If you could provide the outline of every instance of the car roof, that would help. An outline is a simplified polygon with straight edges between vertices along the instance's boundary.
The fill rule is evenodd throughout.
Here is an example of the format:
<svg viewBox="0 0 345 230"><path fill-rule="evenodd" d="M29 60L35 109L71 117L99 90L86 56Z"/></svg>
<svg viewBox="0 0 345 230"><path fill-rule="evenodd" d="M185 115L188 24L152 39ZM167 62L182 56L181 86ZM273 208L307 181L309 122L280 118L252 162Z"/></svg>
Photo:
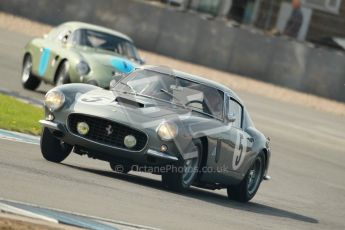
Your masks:
<svg viewBox="0 0 345 230"><path fill-rule="evenodd" d="M121 38L131 42L133 43L133 40L128 36L118 31L114 30L104 27L92 24L82 22L74 21L69 21L71 22L66 22L60 25L61 26L68 27L72 30L81 29L87 29L94 30L110 34Z"/></svg>
<svg viewBox="0 0 345 230"><path fill-rule="evenodd" d="M244 106L241 99L239 97L234 91L227 87L217 82L210 80L206 79L206 78L195 75L190 74L185 72L169 68L169 67L160 66L148 65L144 65L146 66L141 66L137 68L139 69L143 69L158 72L164 74L172 75L178 77L193 81L202 84L206 85L210 87L215 88L222 91L227 94L228 94L237 101Z"/></svg>

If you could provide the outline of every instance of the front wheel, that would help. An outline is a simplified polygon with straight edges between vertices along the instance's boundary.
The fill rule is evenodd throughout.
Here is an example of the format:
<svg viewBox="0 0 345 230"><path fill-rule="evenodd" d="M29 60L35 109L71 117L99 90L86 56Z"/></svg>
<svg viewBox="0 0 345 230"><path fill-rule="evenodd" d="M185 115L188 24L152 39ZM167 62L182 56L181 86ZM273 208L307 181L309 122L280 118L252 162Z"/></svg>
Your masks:
<svg viewBox="0 0 345 230"><path fill-rule="evenodd" d="M187 159L188 160L183 160L182 164L178 165L174 165L171 170L162 174L162 181L164 186L173 191L179 192L183 192L189 188L192 185L195 180L197 176L200 165L203 148L202 150L202 143L199 141L194 141L194 145L195 145L197 151L197 155L193 158Z"/></svg>
<svg viewBox="0 0 345 230"><path fill-rule="evenodd" d="M57 71L56 82L55 81L56 86L60 86L61 85L70 83L69 68L69 62L67 61L63 61L59 67Z"/></svg>
<svg viewBox="0 0 345 230"><path fill-rule="evenodd" d="M235 200L241 202L247 202L253 198L258 190L259 187L262 181L265 168L265 157L263 153L261 152L257 157L248 171L245 177L241 183L237 185L233 186L229 186L227 189L227 192L229 199Z"/></svg>
<svg viewBox="0 0 345 230"><path fill-rule="evenodd" d="M37 77L32 74L32 60L30 55L26 55L23 63L22 72L22 79L21 77L22 84L24 88L30 90L34 90L39 86L41 81Z"/></svg>
<svg viewBox="0 0 345 230"><path fill-rule="evenodd" d="M42 155L47 161L50 161L55 163L59 163L63 161L70 153L73 147L73 146L69 145L58 139L50 132L48 128L44 128L42 134L40 144Z"/></svg>

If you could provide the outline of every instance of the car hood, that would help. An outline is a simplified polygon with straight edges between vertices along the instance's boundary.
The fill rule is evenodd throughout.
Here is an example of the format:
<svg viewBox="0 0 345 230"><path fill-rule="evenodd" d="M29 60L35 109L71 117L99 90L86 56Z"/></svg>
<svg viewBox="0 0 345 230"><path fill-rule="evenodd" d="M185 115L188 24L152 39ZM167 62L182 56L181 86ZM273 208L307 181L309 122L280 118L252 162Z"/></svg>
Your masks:
<svg viewBox="0 0 345 230"><path fill-rule="evenodd" d="M121 93L119 93L112 91L100 89L101 90L94 90L80 96L74 106L74 111L77 112L90 114L90 115L102 117L107 119L119 121L127 124L133 126L133 124L139 128L156 128L162 121L171 120L184 120L188 119L190 121L194 120L198 121L203 120L209 120L209 117L203 115L198 113L192 112L188 109L179 106L175 106L169 103L157 101L157 100L144 97Z"/></svg>
<svg viewBox="0 0 345 230"><path fill-rule="evenodd" d="M95 52L87 50L88 51L84 51L80 52L81 55L91 66L96 64L97 65L101 65L110 67L114 68L123 73L128 73L132 72L137 65L136 63L122 56L118 55L115 53L105 52L103 51Z"/></svg>

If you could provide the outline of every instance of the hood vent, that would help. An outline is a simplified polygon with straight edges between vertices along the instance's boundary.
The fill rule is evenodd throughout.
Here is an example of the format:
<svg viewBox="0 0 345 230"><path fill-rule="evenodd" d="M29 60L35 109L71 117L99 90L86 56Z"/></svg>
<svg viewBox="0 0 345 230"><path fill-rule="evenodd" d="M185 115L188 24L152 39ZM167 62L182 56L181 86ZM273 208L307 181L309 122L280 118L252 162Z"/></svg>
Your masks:
<svg viewBox="0 0 345 230"><path fill-rule="evenodd" d="M127 98L121 97L120 96L116 98L115 101L122 105L127 106L138 108L142 108L146 107L145 104L139 102L134 100L131 100Z"/></svg>

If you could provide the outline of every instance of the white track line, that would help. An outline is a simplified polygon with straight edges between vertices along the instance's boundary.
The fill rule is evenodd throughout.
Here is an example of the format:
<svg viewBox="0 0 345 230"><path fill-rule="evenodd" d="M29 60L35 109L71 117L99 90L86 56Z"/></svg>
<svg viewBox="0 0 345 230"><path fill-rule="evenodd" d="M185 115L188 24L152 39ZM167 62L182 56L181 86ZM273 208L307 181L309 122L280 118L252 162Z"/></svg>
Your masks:
<svg viewBox="0 0 345 230"><path fill-rule="evenodd" d="M51 208L49 207L43 207L41 206L28 203L16 201L8 199L3 199L5 198L0 197L0 205L2 201L6 201L19 204L31 206L37 208L41 208L48 209L54 211L65 213L87 218L92 219L103 222L125 227L134 229L143 230L161 230L158 228L156 228L143 225L139 225L126 222L122 221L108 219L94 216L90 215L82 214L75 212L71 212L64 210ZM1 207L0 209L1 211Z"/></svg>
<svg viewBox="0 0 345 230"><path fill-rule="evenodd" d="M18 215L35 219L38 219L54 223L58 224L59 223L58 220L42 215L41 215L31 212L21 209L5 204L1 203L1 200L0 202L0 210L5 213L13 214Z"/></svg>

